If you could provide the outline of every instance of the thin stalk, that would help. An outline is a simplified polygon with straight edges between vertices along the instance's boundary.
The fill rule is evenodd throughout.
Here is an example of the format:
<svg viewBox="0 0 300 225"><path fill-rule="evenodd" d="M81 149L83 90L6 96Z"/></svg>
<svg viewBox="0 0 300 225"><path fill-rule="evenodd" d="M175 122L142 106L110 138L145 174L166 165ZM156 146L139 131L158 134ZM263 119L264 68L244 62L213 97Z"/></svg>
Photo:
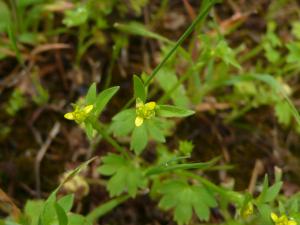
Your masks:
<svg viewBox="0 0 300 225"><path fill-rule="evenodd" d="M170 51L168 53L163 59L154 69L151 74L148 78L145 83L145 86L148 87L150 83L157 74L159 71L166 63L169 59L193 31L194 29L207 15L212 6L217 2L215 1L211 1L207 6L206 8L202 10L202 11L196 18L183 34L181 36L177 41ZM123 108L124 109L128 108L134 101L134 97L127 102Z"/></svg>
<svg viewBox="0 0 300 225"><path fill-rule="evenodd" d="M130 198L130 196L128 195L122 195L124 196L120 196L108 201L101 205L97 207L93 210L87 215L87 220L94 223L96 220L100 218L104 215L111 211L119 205L121 204Z"/></svg>
<svg viewBox="0 0 300 225"><path fill-rule="evenodd" d="M129 157L128 154L124 148L117 143L105 130L100 123L100 122L95 119L90 119L90 121L94 129L109 143L118 151L127 157Z"/></svg>
<svg viewBox="0 0 300 225"><path fill-rule="evenodd" d="M203 20L205 18L213 4L214 4L214 1L211 2L196 18L192 23L182 35L175 44L174 46L168 53L164 58L155 68L152 72L149 78L146 80L145 85L147 87L160 70L168 60L174 53L177 49L186 39L192 32L199 22Z"/></svg>

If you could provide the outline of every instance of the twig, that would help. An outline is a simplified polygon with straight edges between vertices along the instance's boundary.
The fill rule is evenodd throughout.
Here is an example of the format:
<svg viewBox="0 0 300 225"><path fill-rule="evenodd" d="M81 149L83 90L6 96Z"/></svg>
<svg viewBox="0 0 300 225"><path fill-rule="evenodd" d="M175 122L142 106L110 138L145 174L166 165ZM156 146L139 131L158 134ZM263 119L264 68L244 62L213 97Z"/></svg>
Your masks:
<svg viewBox="0 0 300 225"><path fill-rule="evenodd" d="M45 155L51 143L55 137L58 133L60 129L60 123L58 122L56 122L50 132L47 139L41 147L40 150L39 150L35 160L35 173L36 187L37 197L40 197L41 195L41 189L40 170L40 166L41 162Z"/></svg>
<svg viewBox="0 0 300 225"><path fill-rule="evenodd" d="M263 162L261 160L257 159L255 163L255 165L253 169L250 182L248 188L249 193L253 194L252 193L254 192L254 188L255 188L258 176L263 173L264 169Z"/></svg>

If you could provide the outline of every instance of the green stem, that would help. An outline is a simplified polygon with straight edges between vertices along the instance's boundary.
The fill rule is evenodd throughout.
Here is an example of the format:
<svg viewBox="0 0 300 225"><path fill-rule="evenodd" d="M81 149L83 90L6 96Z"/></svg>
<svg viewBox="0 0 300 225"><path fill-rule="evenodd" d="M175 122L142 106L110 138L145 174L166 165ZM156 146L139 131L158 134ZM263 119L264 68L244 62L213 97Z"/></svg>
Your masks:
<svg viewBox="0 0 300 225"><path fill-rule="evenodd" d="M155 68L152 72L150 76L146 81L145 84L146 87L148 87L150 83L157 74L159 71L180 46L187 38L192 32L197 25L206 17L209 12L209 11L211 8L217 1L214 0L210 2L201 12L187 29L181 36L177 41L170 51L168 53L163 59ZM128 108L134 101L134 97L130 99L123 108L124 109Z"/></svg>
<svg viewBox="0 0 300 225"><path fill-rule="evenodd" d="M108 142L118 151L120 152L127 157L128 157L128 154L125 149L116 142L105 130L100 123L100 122L95 119L91 119L90 117L90 122L95 130Z"/></svg>
<svg viewBox="0 0 300 225"><path fill-rule="evenodd" d="M124 202L129 199L129 196L127 195L122 195L124 196L117 197L103 204L98 207L97 207L87 215L87 220L91 222L95 222L98 219L112 210L116 207Z"/></svg>
<svg viewBox="0 0 300 225"><path fill-rule="evenodd" d="M146 80L145 85L147 87L160 70L168 60L174 53L177 49L186 39L192 32L199 22L201 22L207 15L210 9L213 5L215 2L216 1L212 1L196 18L192 23L177 41L174 46L168 53L164 58L156 67L152 72L149 78Z"/></svg>

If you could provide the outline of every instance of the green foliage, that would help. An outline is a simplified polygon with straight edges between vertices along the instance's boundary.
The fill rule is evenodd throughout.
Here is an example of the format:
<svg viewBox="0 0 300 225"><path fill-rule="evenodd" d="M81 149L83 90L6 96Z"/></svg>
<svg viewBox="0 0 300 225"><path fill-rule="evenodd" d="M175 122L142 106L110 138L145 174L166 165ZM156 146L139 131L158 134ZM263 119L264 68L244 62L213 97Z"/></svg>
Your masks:
<svg viewBox="0 0 300 225"><path fill-rule="evenodd" d="M266 175L260 192L257 188L255 195L245 192L238 192L213 183L205 175L205 171L233 168L229 165L218 165L219 157L206 162L191 162L194 149L193 142L186 140L180 141L178 147L172 149L173 142L168 140L174 136L174 125L178 121L184 123L186 117L194 116L196 109L206 106L205 111L216 113L215 105L224 103L228 109L220 114L220 119L225 118L225 122L233 122L251 110L264 106L272 107L279 123L286 128L291 127L300 130L300 116L296 107L293 103L294 91L289 83L299 71L300 45L300 26L298 21L292 23L292 38L288 41L283 40L277 33L277 25L273 20L267 21L267 30L258 46L244 55L245 45L232 48L224 35L221 27L214 23L217 32L203 32L201 25L215 1L206 0L202 2L199 14L191 25L175 43L154 31L155 24L144 25L136 21L123 21L124 15L133 12L139 17L148 0L112 1L73 1L70 7L61 11L63 18L61 26L56 31L53 27L54 17L48 17L50 12L58 3L39 0L20 1L11 1L10 5L0 0L0 32L7 35L9 42L0 42L0 47L13 52L21 65L25 66L28 59L24 46L42 43L54 33L70 34L77 38L76 66L80 66L80 59L90 47L106 44L108 39L113 41L112 58L108 66L104 89L98 94L96 82L91 85L85 97L73 104L74 111L65 114L65 118L73 120L85 130L91 144L104 140L112 146L112 151L101 157L101 163L97 170L101 177L97 182L106 187L111 199L96 208L85 217L71 212L75 195L69 194L57 199L57 192L62 187L91 162L89 161L69 173L59 187L45 200L29 200L26 204L20 220L13 223L13 218L6 219L4 224L45 225L86 225L93 224L101 217L128 199L136 197L141 194L149 194L153 201L157 201L160 208L173 213L174 220L179 224L191 224L196 217L201 221L210 222L210 208L217 208L224 220L224 224L259 224L270 225L278 222L280 218L300 223L299 204L300 198L298 194L289 199L280 194L282 185L281 176L275 173L275 182L270 186ZM114 64L118 62L119 55L130 42L129 35L135 35L158 42L161 49L161 61L149 76L144 71L141 76L133 75L132 88L133 98L118 111L108 110L115 113L111 120L101 116L120 87L111 85ZM15 89L3 110L12 117L27 104L21 91ZM37 77L33 76L35 94L32 99L38 105L48 104L49 94ZM193 38L188 42L187 38L199 24L202 34ZM41 36L41 22L47 18L49 29ZM257 59L250 62L250 69L242 63L261 53ZM118 13L121 23L116 23L109 18ZM103 29L113 30L113 38L107 36ZM179 47L183 43L190 45L186 48ZM228 210L229 206L235 208L234 213ZM149 152L153 160L145 157ZM4 137L8 131L1 129ZM274 212L279 219L271 217ZM12 16L17 20L11 23ZM284 51L288 55L282 58Z"/></svg>
<svg viewBox="0 0 300 225"><path fill-rule="evenodd" d="M98 168L98 172L106 176L111 176L111 177L107 184L107 188L109 191L111 197L120 195L126 190L131 197L135 197L139 188L144 188L147 181L143 175L141 168L139 168L137 163L131 160L129 160L121 156L111 153L106 156L102 158L103 165Z"/></svg>
<svg viewBox="0 0 300 225"><path fill-rule="evenodd" d="M199 219L207 221L209 219L210 211L210 207L216 207L217 203L213 196L205 187L198 185L189 185L186 181L180 180L170 180L172 181L167 181L160 186L160 191L163 196L159 203L160 207L167 210L174 207L174 220L178 222L178 224L187 224L190 220L194 211Z"/></svg>
<svg viewBox="0 0 300 225"><path fill-rule="evenodd" d="M85 24L87 22L89 13L88 12L87 5L85 4L78 4L75 8L71 10L67 10L65 13L65 17L63 21L64 24L69 27L78 26Z"/></svg>
<svg viewBox="0 0 300 225"><path fill-rule="evenodd" d="M133 80L134 93L134 97L137 99L138 98L142 100L144 103L146 100L147 96L146 89L143 82L138 76L134 75Z"/></svg>
<svg viewBox="0 0 300 225"><path fill-rule="evenodd" d="M8 24L9 26L10 20L10 15L11 17L9 9L6 3L2 1L0 1L0 33L5 32L7 29Z"/></svg>
<svg viewBox="0 0 300 225"><path fill-rule="evenodd" d="M13 116L26 105L26 100L24 96L20 90L19 89L15 89L11 95L7 104L5 107L6 112L10 115Z"/></svg>

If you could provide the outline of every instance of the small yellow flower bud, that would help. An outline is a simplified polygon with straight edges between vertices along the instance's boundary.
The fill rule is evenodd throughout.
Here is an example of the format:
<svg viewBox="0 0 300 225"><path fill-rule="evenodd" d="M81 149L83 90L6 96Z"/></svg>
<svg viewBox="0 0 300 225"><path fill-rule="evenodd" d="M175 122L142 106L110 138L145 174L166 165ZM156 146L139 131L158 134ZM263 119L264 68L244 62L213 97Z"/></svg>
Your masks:
<svg viewBox="0 0 300 225"><path fill-rule="evenodd" d="M250 202L248 202L246 206L243 208L241 213L242 217L246 219L247 218L253 214L254 208L252 203Z"/></svg>
<svg viewBox="0 0 300 225"><path fill-rule="evenodd" d="M155 116L155 113L156 103L152 101L145 104L139 99L137 99L136 106L136 116L135 123L136 127L138 127L142 125L145 119L149 119L154 116Z"/></svg>
<svg viewBox="0 0 300 225"><path fill-rule="evenodd" d="M280 217L274 213L272 212L270 216L271 216L271 218L275 224L276 225L297 225L297 222L292 219L287 219L289 218L285 215L280 216Z"/></svg>
<svg viewBox="0 0 300 225"><path fill-rule="evenodd" d="M64 115L65 118L69 120L75 120L76 123L80 124L84 122L89 115L89 114L93 109L94 108L93 105L89 105L84 107L83 108L77 105L76 105L74 110L73 112L69 112Z"/></svg>

